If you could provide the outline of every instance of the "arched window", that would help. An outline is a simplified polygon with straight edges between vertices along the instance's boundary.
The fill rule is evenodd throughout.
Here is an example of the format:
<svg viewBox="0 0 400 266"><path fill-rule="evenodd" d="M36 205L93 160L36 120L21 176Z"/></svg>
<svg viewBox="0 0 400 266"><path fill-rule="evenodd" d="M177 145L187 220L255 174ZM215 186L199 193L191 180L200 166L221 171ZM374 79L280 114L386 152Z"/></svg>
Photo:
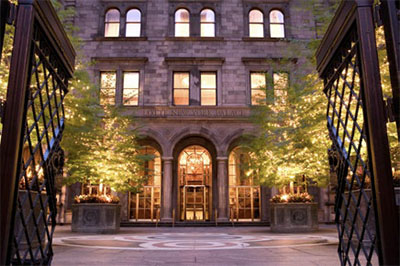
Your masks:
<svg viewBox="0 0 400 266"><path fill-rule="evenodd" d="M249 16L249 35L250 37L263 38L264 36L264 21L263 14L261 11L253 9L253 10L250 11Z"/></svg>
<svg viewBox="0 0 400 266"><path fill-rule="evenodd" d="M201 12L200 16L201 16L200 24L201 22L201 37L215 37L215 12L210 9L205 9Z"/></svg>
<svg viewBox="0 0 400 266"><path fill-rule="evenodd" d="M105 29L104 36L107 37L119 37L120 17L120 12L116 9L111 9L107 11L105 17Z"/></svg>
<svg viewBox="0 0 400 266"><path fill-rule="evenodd" d="M178 9L175 13L175 37L189 37L190 35L190 12L185 9Z"/></svg>
<svg viewBox="0 0 400 266"><path fill-rule="evenodd" d="M136 9L132 9L128 11L126 15L126 37L140 37L141 35L141 14L140 10Z"/></svg>
<svg viewBox="0 0 400 266"><path fill-rule="evenodd" d="M272 10L269 15L270 25L270 37L273 38L283 38L285 37L284 22L284 16L282 12L278 10Z"/></svg>

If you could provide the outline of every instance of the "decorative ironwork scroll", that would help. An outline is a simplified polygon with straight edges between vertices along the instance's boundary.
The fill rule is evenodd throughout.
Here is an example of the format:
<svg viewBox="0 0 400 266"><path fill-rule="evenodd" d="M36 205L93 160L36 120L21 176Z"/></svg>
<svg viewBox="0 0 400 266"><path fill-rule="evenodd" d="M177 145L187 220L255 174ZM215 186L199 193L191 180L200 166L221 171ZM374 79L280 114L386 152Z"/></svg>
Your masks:
<svg viewBox="0 0 400 266"><path fill-rule="evenodd" d="M318 69L321 77L324 81L324 92L327 97L327 123L332 143L332 147L329 153L331 168L336 173L337 181L336 197L335 202L336 221L339 237L338 253L342 265L365 265L378 264L397 265L399 261L398 216L395 204L386 127L386 119L380 83L372 7L373 1L363 1L353 0L342 2L327 32L317 53Z"/></svg>
<svg viewBox="0 0 400 266"><path fill-rule="evenodd" d="M63 101L67 92L68 80L72 76L75 53L57 17L54 9L49 1L21 1L18 6L17 19L15 29L15 43L12 55L4 121L4 127L1 146L1 163L2 171L1 176L2 188L2 207L7 206L2 209L2 251L1 264L25 265L30 264L50 264L53 256L52 245L52 239L56 223L56 197L55 184L56 176L61 175L64 159L64 153L60 146L65 119Z"/></svg>

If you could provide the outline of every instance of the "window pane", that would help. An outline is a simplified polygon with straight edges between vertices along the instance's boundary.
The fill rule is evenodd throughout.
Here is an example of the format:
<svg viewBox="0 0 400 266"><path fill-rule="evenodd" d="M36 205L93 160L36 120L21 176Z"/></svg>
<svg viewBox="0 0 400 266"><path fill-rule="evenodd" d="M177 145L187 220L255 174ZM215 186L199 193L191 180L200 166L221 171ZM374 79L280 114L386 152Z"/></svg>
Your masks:
<svg viewBox="0 0 400 266"><path fill-rule="evenodd" d="M189 90L187 89L175 89L174 92L174 104L177 105L189 105Z"/></svg>
<svg viewBox="0 0 400 266"><path fill-rule="evenodd" d="M140 23L127 23L126 26L126 37L140 37L141 26Z"/></svg>
<svg viewBox="0 0 400 266"><path fill-rule="evenodd" d="M277 10L274 10L270 12L270 23L284 23L284 18L283 13Z"/></svg>
<svg viewBox="0 0 400 266"><path fill-rule="evenodd" d="M115 98L116 78L116 73L114 72L102 72L101 75L101 82L100 87L101 85L100 94L100 105L111 104L111 105L115 104Z"/></svg>
<svg viewBox="0 0 400 266"><path fill-rule="evenodd" d="M184 88L189 88L189 73L174 73L174 87L175 89Z"/></svg>
<svg viewBox="0 0 400 266"><path fill-rule="evenodd" d="M116 73L114 72L102 72L101 75L101 88L111 88L115 89L116 85Z"/></svg>
<svg viewBox="0 0 400 266"><path fill-rule="evenodd" d="M252 105L258 105L264 103L265 103L266 99L266 94L264 90L262 90L252 89L251 94L251 101Z"/></svg>
<svg viewBox="0 0 400 266"><path fill-rule="evenodd" d="M251 88L254 89L265 89L266 87L266 80L265 73L251 73Z"/></svg>
<svg viewBox="0 0 400 266"><path fill-rule="evenodd" d="M190 36L190 32L189 25L188 23L184 23L182 24L175 24L175 36L178 37L188 37Z"/></svg>
<svg viewBox="0 0 400 266"><path fill-rule="evenodd" d="M124 75L124 80L123 87L126 88L139 88L139 72L125 72Z"/></svg>
<svg viewBox="0 0 400 266"><path fill-rule="evenodd" d="M108 11L107 12L105 18L105 22L119 22L120 20L120 12L116 9L112 9Z"/></svg>
<svg viewBox="0 0 400 266"><path fill-rule="evenodd" d="M138 105L138 98L139 90L137 89L128 89L124 88L123 91L123 104L126 105Z"/></svg>
<svg viewBox="0 0 400 266"><path fill-rule="evenodd" d="M201 105L216 105L216 90L203 90L202 88L201 93Z"/></svg>
<svg viewBox="0 0 400 266"><path fill-rule="evenodd" d="M274 89L274 93L275 103L278 104L282 104L286 103L287 99L287 91L289 84L289 74L287 73L274 73L273 75Z"/></svg>
<svg viewBox="0 0 400 266"><path fill-rule="evenodd" d="M189 12L187 10L183 9L180 9L175 12L175 22L189 22Z"/></svg>
<svg viewBox="0 0 400 266"><path fill-rule="evenodd" d="M212 24L206 24L202 23L201 26L201 37L215 37L215 26L212 22Z"/></svg>
<svg viewBox="0 0 400 266"><path fill-rule="evenodd" d="M284 25L282 24L270 24L270 30L271 38L284 38L285 36L284 29Z"/></svg>
<svg viewBox="0 0 400 266"><path fill-rule="evenodd" d="M279 90L285 90L288 88L289 82L289 74L284 72L279 72L281 73L274 73L273 75L274 89Z"/></svg>
<svg viewBox="0 0 400 266"><path fill-rule="evenodd" d="M250 28L249 35L251 37L256 37L263 38L264 36L264 25L262 24L250 24Z"/></svg>
<svg viewBox="0 0 400 266"><path fill-rule="evenodd" d="M133 10L129 10L126 16L126 22L140 22L141 20L141 15L140 11L136 9L131 9Z"/></svg>
<svg viewBox="0 0 400 266"><path fill-rule="evenodd" d="M119 23L106 23L105 26L105 37L118 37L119 35Z"/></svg>
<svg viewBox="0 0 400 266"><path fill-rule="evenodd" d="M215 20L215 15L213 11L209 9L206 9L201 12L201 22L214 22Z"/></svg>
<svg viewBox="0 0 400 266"><path fill-rule="evenodd" d="M249 17L249 22L256 22L263 23L263 13L261 11L257 10L252 10L251 12L250 10Z"/></svg>
<svg viewBox="0 0 400 266"><path fill-rule="evenodd" d="M216 74L214 73L201 73L201 88L204 89L215 89L216 87Z"/></svg>

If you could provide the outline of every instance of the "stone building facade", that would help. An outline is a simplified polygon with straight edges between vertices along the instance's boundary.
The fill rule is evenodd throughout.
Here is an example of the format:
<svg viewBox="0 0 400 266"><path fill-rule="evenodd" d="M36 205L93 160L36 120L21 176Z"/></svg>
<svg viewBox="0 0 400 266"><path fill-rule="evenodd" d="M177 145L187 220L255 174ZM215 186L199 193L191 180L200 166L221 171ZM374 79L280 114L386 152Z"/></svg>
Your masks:
<svg viewBox="0 0 400 266"><path fill-rule="evenodd" d="M63 4L77 8L74 23L79 29L79 35L83 42L82 51L88 61L92 61L89 71L94 81L105 93L105 100L121 105L141 122L141 135L146 137L142 144L157 158L148 166L155 170L154 178L140 195L121 194L122 206L121 219L127 221L172 221L213 220L226 221L231 218L241 221L269 221L268 200L271 195L271 189L260 187L254 181L240 181L240 160L244 160L238 147L243 136L249 134L258 134L256 129L249 119L252 105L257 97L254 83L261 82L255 73L262 73L273 80L275 73L287 71L287 65L278 63L287 56L288 46L292 40L306 40L315 37L314 21L311 13L303 8L304 0L67 0ZM301 66L302 58L291 58L290 64ZM274 18L272 11L279 11ZM211 10L206 15L203 10Z"/></svg>

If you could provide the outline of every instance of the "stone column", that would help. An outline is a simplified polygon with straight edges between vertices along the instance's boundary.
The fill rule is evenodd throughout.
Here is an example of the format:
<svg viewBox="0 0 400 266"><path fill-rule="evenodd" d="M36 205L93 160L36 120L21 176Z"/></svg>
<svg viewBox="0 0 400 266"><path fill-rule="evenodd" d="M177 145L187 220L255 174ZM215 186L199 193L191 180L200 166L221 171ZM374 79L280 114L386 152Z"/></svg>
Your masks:
<svg viewBox="0 0 400 266"><path fill-rule="evenodd" d="M162 198L161 203L162 201L161 212L161 221L168 222L172 221L172 195L173 175L172 171L173 169L172 165L173 161L173 157L164 157L162 158L163 162L163 167L162 188Z"/></svg>
<svg viewBox="0 0 400 266"><path fill-rule="evenodd" d="M228 158L226 157L217 157L217 172L218 200L218 218L217 220L221 222L228 221L229 219L229 196L228 189L229 191L228 184L227 164Z"/></svg>

